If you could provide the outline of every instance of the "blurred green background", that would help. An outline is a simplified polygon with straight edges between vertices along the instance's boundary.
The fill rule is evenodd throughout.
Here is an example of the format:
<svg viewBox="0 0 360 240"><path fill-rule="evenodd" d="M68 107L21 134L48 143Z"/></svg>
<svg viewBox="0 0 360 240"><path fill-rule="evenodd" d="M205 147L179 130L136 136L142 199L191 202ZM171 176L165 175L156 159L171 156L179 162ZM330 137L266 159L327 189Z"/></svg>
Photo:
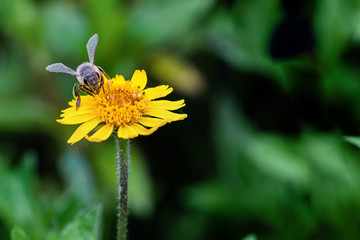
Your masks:
<svg viewBox="0 0 360 240"><path fill-rule="evenodd" d="M45 66L59 61L74 68L87 59L86 42L94 33L100 34L95 62L111 76L122 74L128 80L136 69L146 69L150 86L168 84L175 88L170 100L185 99L187 106L181 110L189 116L186 120L166 125L150 136L132 140L132 158L130 176L130 193L129 239L213 240L218 239L360 239L360 148L360 85L360 0L240 0L236 1L196 0L139 0L127 1L105 0L60 1L30 0L0 0L0 186L0 239L64 240L69 239L115 239L117 185L114 142L90 143L84 140L70 147L66 142L76 127L57 124L55 120L71 98L72 85L77 81L71 76L46 72Z"/></svg>

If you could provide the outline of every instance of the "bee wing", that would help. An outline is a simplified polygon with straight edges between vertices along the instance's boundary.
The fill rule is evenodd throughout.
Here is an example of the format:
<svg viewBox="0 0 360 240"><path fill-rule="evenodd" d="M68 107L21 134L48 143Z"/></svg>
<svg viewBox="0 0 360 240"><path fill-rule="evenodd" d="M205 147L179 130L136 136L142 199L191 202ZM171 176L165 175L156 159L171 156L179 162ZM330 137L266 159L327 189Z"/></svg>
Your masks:
<svg viewBox="0 0 360 240"><path fill-rule="evenodd" d="M61 63L55 63L46 67L46 70L50 72L61 73L66 73L71 75L78 76L77 72Z"/></svg>
<svg viewBox="0 0 360 240"><path fill-rule="evenodd" d="M98 40L98 35L96 34L94 34L89 40L86 46L89 58L89 62L92 64L94 64L94 60L96 48L97 48Z"/></svg>

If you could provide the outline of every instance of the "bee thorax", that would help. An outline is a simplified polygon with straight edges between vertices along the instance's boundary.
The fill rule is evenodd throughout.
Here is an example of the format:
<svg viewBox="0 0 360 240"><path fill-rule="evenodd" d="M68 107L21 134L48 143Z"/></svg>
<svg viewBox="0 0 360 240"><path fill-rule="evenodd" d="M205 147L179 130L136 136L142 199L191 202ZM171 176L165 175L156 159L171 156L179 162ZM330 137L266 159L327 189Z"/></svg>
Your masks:
<svg viewBox="0 0 360 240"><path fill-rule="evenodd" d="M100 76L97 72L93 72L83 78L84 82L84 84L85 84L92 87L97 87L99 85L100 81Z"/></svg>
<svg viewBox="0 0 360 240"><path fill-rule="evenodd" d="M100 76L98 68L94 65L90 63L87 62L80 65L79 65L77 69L77 73L79 74L78 79L79 82L86 85L93 87L95 87L99 85L100 80Z"/></svg>

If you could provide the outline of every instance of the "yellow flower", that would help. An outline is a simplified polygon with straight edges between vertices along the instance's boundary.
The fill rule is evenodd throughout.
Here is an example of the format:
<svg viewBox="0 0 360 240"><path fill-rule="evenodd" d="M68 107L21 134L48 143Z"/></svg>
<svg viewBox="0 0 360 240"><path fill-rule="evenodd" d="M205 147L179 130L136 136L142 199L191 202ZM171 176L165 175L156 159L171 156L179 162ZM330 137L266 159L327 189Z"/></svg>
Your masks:
<svg viewBox="0 0 360 240"><path fill-rule="evenodd" d="M80 107L76 111L76 99L69 102L70 107L64 110L57 121L62 124L81 124L67 142L73 144L85 137L88 141L99 142L107 139L112 133L116 133L119 138L128 139L136 137L139 135L149 135L165 124L174 121L182 120L186 118L188 114L179 114L170 111L176 110L185 106L184 100L173 101L163 100L154 100L166 96L174 90L167 85L162 85L152 88L144 89L147 83L147 77L145 71L136 70L132 77L131 81L125 80L123 76L119 75L109 80L105 79L103 89L97 94L93 96L86 95L81 97L81 102ZM94 132L91 136L87 136L90 132Z"/></svg>

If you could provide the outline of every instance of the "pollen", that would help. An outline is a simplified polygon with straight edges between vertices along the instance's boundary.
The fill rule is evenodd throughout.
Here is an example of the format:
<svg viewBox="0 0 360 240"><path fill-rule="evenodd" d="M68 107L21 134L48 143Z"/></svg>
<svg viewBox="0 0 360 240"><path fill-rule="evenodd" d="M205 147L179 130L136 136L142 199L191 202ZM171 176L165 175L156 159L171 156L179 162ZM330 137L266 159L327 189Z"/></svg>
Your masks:
<svg viewBox="0 0 360 240"><path fill-rule="evenodd" d="M132 86L130 81L125 81L123 86L119 87L113 85L112 81L107 81L106 86L104 86L104 90L94 97L98 105L98 115L102 120L102 121L115 126L115 127L119 127L133 122L137 122L143 115L145 110L149 104L148 100L138 86Z"/></svg>

